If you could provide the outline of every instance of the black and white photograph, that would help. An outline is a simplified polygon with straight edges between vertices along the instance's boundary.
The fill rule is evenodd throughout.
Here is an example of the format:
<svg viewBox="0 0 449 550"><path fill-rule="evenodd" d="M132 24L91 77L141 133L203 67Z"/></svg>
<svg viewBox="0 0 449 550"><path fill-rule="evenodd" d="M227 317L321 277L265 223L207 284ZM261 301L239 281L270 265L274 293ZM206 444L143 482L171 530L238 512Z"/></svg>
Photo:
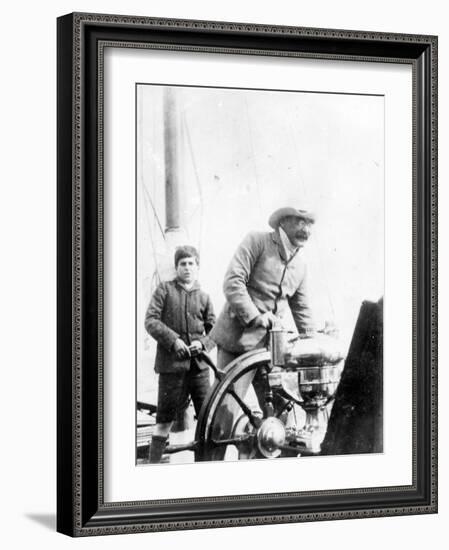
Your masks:
<svg viewBox="0 0 449 550"><path fill-rule="evenodd" d="M136 464L141 467L202 462L279 459L316 460L318 456L383 453L383 312L385 258L385 108L384 95L314 91L189 86L138 82L135 87L136 185L135 198L135 274Z"/></svg>

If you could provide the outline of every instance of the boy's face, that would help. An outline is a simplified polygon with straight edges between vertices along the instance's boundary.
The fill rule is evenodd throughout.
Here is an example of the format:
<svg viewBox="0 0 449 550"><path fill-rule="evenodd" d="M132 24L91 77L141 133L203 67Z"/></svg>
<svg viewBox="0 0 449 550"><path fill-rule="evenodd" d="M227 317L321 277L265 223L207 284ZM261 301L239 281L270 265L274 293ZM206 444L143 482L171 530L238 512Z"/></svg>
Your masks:
<svg viewBox="0 0 449 550"><path fill-rule="evenodd" d="M182 283L189 284L193 282L197 279L199 267L195 258L193 257L185 257L185 258L180 259L176 267L177 277Z"/></svg>

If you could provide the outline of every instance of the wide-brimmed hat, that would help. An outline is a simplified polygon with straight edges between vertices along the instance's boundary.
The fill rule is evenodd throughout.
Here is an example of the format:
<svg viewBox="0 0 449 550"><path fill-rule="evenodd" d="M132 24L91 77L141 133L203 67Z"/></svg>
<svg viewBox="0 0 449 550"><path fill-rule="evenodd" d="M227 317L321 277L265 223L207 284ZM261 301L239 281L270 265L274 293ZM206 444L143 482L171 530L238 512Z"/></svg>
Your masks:
<svg viewBox="0 0 449 550"><path fill-rule="evenodd" d="M315 223L315 215L308 210L298 209L291 207L284 207L278 209L272 213L268 221L268 223L272 228L277 229L281 220L286 217L290 216L297 217L311 223Z"/></svg>

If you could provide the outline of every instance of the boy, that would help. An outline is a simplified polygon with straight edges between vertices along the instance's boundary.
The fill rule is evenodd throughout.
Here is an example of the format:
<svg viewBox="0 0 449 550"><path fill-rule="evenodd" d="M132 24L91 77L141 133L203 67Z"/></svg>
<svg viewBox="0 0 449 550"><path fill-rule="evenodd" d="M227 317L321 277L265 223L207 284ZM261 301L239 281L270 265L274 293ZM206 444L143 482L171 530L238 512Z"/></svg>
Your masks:
<svg viewBox="0 0 449 550"><path fill-rule="evenodd" d="M207 336L214 324L215 317L210 296L201 290L197 280L199 265L199 252L192 246L183 246L176 249L174 260L176 271L176 278L172 281L162 282L153 294L145 316L145 327L148 332L157 342L157 349L155 363L155 370L159 375L156 424L150 448L150 463L159 463L163 454L170 429L178 411L184 407L191 395L197 417L210 387L208 365L192 357L191 350L196 354L202 350L210 351L215 345Z"/></svg>

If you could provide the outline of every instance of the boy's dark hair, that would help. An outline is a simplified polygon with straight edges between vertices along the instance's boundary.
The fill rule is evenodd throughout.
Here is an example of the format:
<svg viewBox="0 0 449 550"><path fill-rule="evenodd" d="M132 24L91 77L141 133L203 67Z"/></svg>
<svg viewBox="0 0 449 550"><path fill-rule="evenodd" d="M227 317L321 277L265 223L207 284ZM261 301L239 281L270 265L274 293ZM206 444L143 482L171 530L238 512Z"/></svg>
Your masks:
<svg viewBox="0 0 449 550"><path fill-rule="evenodd" d="M176 249L174 258L175 268L177 268L179 261L187 257L191 257L195 258L197 264L199 265L199 253L195 247L186 245L185 246L181 246Z"/></svg>

